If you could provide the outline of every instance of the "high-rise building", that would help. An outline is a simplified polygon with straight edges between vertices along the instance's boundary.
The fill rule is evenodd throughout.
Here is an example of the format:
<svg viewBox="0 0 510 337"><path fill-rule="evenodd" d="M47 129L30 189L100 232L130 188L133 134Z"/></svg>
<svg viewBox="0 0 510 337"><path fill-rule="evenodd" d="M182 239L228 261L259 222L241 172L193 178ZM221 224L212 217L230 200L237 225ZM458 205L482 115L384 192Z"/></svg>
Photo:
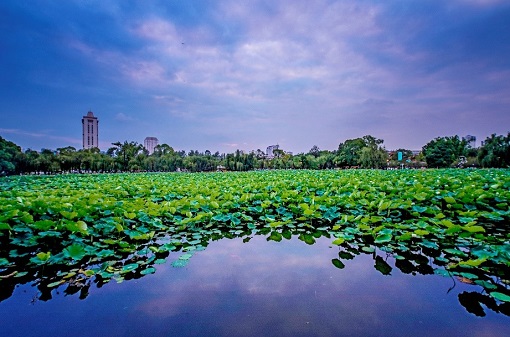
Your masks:
<svg viewBox="0 0 510 337"><path fill-rule="evenodd" d="M144 148L148 150L149 154L152 154L154 151L154 149L159 143L158 139L155 137L146 137L144 141Z"/></svg>
<svg viewBox="0 0 510 337"><path fill-rule="evenodd" d="M267 158L273 158L274 156L274 150L278 150L279 149L279 145L271 145L266 148L266 154Z"/></svg>
<svg viewBox="0 0 510 337"><path fill-rule="evenodd" d="M98 142L98 118L94 116L93 112L89 111L86 116L83 116L82 121L83 149L88 149L96 147L99 147Z"/></svg>

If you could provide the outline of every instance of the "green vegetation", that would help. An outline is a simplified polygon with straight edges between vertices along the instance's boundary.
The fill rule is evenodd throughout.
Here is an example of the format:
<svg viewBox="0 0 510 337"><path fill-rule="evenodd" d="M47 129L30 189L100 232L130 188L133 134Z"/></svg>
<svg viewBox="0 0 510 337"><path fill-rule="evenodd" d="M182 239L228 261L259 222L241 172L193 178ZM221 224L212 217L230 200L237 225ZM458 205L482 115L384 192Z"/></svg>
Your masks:
<svg viewBox="0 0 510 337"><path fill-rule="evenodd" d="M207 172L219 170L240 171L247 171L259 169L320 169L343 168L398 168L402 167L411 168L485 167L510 168L510 132L506 137L493 135L486 140L481 148L470 148L467 142L457 136L436 138L425 145L419 155L405 148L387 152L383 145L383 140L369 135L340 143L336 151L320 150L317 146L313 146L308 153L291 154L280 149L274 150L274 157L268 158L261 149L247 153L239 150L227 154L193 151L176 151L167 144L158 145L153 154L149 154L142 145L132 141L117 142L103 154L98 148L77 151L74 147L59 148L55 151L44 149L39 152L29 149L23 152L19 146L0 137L0 175L40 173L51 174L57 173L122 172L171 172L182 170L193 172ZM403 160L398 160L398 152L403 153Z"/></svg>
<svg viewBox="0 0 510 337"><path fill-rule="evenodd" d="M39 176L4 177L0 181L0 285L2 298L9 297L18 283L32 282L37 284L44 298L51 298L51 289L64 285L69 293L80 292L84 298L92 282L99 286L113 279L118 282L156 272L158 264L168 262L177 267L185 266L196 252L205 249L210 241L226 237L243 237L246 241L253 235L265 235L268 240L280 241L294 236L311 245L320 237L328 237L339 249L339 257L331 262L338 268L343 268L343 261L359 254L372 254L378 271L384 274L391 274L392 267L386 262L388 257L395 259L395 266L405 273L437 274L456 277L470 283L492 310L500 312L510 296L508 286L510 271L510 237L509 230L510 170L448 170L405 171L347 170L309 171L299 170L196 174L142 174Z"/></svg>

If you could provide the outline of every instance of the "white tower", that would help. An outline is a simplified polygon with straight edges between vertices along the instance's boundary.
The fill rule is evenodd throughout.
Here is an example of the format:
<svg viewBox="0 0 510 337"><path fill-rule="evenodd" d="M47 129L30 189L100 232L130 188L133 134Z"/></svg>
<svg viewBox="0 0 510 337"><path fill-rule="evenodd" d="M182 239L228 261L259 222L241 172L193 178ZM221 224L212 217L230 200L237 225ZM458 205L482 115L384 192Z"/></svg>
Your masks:
<svg viewBox="0 0 510 337"><path fill-rule="evenodd" d="M83 116L82 121L83 149L88 149L92 148L99 147L98 142L98 118L94 116L93 112L89 111L86 116Z"/></svg>

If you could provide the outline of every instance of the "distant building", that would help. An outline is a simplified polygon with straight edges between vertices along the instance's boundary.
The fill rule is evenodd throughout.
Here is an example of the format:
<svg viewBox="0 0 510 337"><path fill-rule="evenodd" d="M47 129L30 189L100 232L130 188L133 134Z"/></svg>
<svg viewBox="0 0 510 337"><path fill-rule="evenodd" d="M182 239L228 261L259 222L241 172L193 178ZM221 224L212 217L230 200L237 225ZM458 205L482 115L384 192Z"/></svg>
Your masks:
<svg viewBox="0 0 510 337"><path fill-rule="evenodd" d="M471 135L468 135L462 138L462 139L466 141L468 145L472 148L475 148L476 146L476 137Z"/></svg>
<svg viewBox="0 0 510 337"><path fill-rule="evenodd" d="M155 148L159 143L158 139L155 137L146 137L144 141L144 148L148 150L149 154L151 154L153 153Z"/></svg>
<svg viewBox="0 0 510 337"><path fill-rule="evenodd" d="M274 156L274 150L278 150L279 149L279 145L271 145L266 148L266 154L267 158L273 158Z"/></svg>
<svg viewBox="0 0 510 337"><path fill-rule="evenodd" d="M86 116L83 116L82 121L83 149L89 149L99 147L98 142L98 118L94 116L93 112L89 111Z"/></svg>

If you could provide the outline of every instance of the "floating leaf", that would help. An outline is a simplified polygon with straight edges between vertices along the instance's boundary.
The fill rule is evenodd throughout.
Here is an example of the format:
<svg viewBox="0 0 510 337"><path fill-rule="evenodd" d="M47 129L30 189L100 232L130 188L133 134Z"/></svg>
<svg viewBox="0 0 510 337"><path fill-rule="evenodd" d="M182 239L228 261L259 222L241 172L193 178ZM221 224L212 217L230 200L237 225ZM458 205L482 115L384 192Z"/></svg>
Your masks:
<svg viewBox="0 0 510 337"><path fill-rule="evenodd" d="M81 260L86 254L86 252L84 246L77 244L73 244L65 249L64 252L66 256L70 257L75 260Z"/></svg>
<svg viewBox="0 0 510 337"><path fill-rule="evenodd" d="M490 295L495 298L501 301L508 302L510 302L510 296L507 295L499 292L490 292Z"/></svg>
<svg viewBox="0 0 510 337"><path fill-rule="evenodd" d="M156 272L156 269L154 267L150 267L146 269L145 269L140 272L140 274L145 275L152 274Z"/></svg>
<svg viewBox="0 0 510 337"><path fill-rule="evenodd" d="M64 280L60 280L60 281L53 282L47 285L48 288L51 288L56 287L60 285L65 282Z"/></svg>
<svg viewBox="0 0 510 337"><path fill-rule="evenodd" d="M471 233L485 232L485 229L481 226L463 226L465 227L461 227L466 231L467 231Z"/></svg>
<svg viewBox="0 0 510 337"><path fill-rule="evenodd" d="M137 263L133 263L125 265L122 267L122 271L126 272L130 272L137 269L139 266L139 264Z"/></svg>
<svg viewBox="0 0 510 337"><path fill-rule="evenodd" d="M345 239L343 238L338 238L336 239L331 243L335 245L340 245L345 242Z"/></svg>
<svg viewBox="0 0 510 337"><path fill-rule="evenodd" d="M463 261L459 262L460 265L469 266L477 267L478 266L484 262L486 261L485 257L484 259L480 259L472 260Z"/></svg>
<svg viewBox="0 0 510 337"><path fill-rule="evenodd" d="M390 234L382 234L384 235L379 235L376 237L374 242L377 243L381 243L390 242L392 239L392 235Z"/></svg>
<svg viewBox="0 0 510 337"><path fill-rule="evenodd" d="M475 280L474 283L481 286L486 289L497 289L497 286L489 282L482 280Z"/></svg>
<svg viewBox="0 0 510 337"><path fill-rule="evenodd" d="M51 253L50 252L44 253L45 252L41 252L37 254L36 253L37 258L42 261L44 262L48 260L49 260L49 259L51 255Z"/></svg>

